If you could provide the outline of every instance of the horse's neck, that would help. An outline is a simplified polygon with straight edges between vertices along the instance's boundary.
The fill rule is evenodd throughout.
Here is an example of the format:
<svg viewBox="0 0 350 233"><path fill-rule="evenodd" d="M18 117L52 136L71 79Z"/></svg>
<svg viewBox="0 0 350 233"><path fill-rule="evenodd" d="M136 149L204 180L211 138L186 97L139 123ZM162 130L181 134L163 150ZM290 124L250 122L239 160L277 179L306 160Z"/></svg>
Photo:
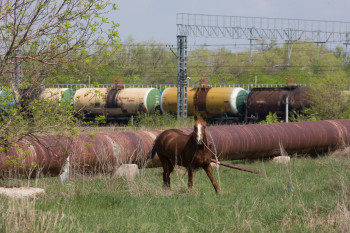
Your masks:
<svg viewBox="0 0 350 233"><path fill-rule="evenodd" d="M205 130L204 132L203 137L203 142L205 147L206 147L210 146L208 145L208 141Z"/></svg>
<svg viewBox="0 0 350 233"><path fill-rule="evenodd" d="M192 141L196 142L196 135L195 131L193 131L189 140L194 140Z"/></svg>
<svg viewBox="0 0 350 233"><path fill-rule="evenodd" d="M204 130L203 137L203 142L206 144L204 145L208 145L208 141L207 134Z"/></svg>
<svg viewBox="0 0 350 233"><path fill-rule="evenodd" d="M207 137L206 134L206 133L204 130L203 139L203 145L198 145L195 138L196 138L196 134L193 130L192 136L190 140L193 140L194 144L195 143L198 150L203 150L207 149L208 145L209 147Z"/></svg>

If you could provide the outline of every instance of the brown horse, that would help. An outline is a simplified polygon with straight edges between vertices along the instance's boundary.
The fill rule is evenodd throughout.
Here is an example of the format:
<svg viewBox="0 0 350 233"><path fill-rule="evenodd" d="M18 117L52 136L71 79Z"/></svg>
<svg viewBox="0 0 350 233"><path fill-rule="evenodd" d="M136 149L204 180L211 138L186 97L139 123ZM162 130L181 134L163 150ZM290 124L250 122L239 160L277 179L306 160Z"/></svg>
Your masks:
<svg viewBox="0 0 350 233"><path fill-rule="evenodd" d="M206 172L214 187L216 193L219 193L218 185L213 175L213 172L210 164L212 155L209 147L205 129L206 127L205 116L200 120L195 114L194 121L195 119L194 131L189 136L179 130L173 129L166 130L159 135L156 139L148 157L149 158L153 158L156 152L163 166L163 177L164 187L170 187L170 174L173 170L175 165L186 167L188 171L188 187L192 189L193 183L193 173L194 169L203 168Z"/></svg>

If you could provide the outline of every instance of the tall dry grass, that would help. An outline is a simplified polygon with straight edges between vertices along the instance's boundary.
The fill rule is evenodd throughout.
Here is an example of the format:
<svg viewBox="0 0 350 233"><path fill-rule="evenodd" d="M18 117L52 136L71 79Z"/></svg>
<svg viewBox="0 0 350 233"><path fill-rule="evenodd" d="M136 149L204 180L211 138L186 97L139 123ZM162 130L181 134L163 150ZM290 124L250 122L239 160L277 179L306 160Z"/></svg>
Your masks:
<svg viewBox="0 0 350 233"><path fill-rule="evenodd" d="M49 211L44 211L36 209L36 198L25 198L21 199L5 198L0 198L0 207L2 210L0 213L0 232L9 233L15 233L21 232L25 233L32 232L44 232L42 233L51 232L86 232L86 229L80 225L78 220L70 216L65 215L64 213L57 208Z"/></svg>

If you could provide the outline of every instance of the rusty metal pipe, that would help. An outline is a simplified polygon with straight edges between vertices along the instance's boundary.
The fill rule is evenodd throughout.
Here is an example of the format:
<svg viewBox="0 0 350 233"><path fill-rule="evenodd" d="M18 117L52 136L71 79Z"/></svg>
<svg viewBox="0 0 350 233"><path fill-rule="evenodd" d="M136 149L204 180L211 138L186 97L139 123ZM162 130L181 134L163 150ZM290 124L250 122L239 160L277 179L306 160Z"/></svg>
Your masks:
<svg viewBox="0 0 350 233"><path fill-rule="evenodd" d="M81 135L77 137L37 137L37 139L27 138L9 148L0 150L0 173L5 174L15 170L24 173L32 172L35 174L40 171L44 174L58 175L69 156L72 167L78 168L83 172L111 172L116 165L123 163L142 163L146 158L148 152L151 148L155 139L162 131L158 130L146 131L123 132L109 133L99 133L92 135ZM299 153L321 153L333 150L350 143L350 120L330 120L326 121L268 124L221 126L207 127L207 136L220 160L252 159L279 155L281 146L288 154ZM160 161L156 155L148 166L160 166ZM194 129L188 128L181 131L189 134Z"/></svg>
<svg viewBox="0 0 350 233"><path fill-rule="evenodd" d="M286 152L290 154L297 153L320 153L330 151L350 142L350 120L330 120L328 121L305 122L270 124L240 125L226 126L213 126L207 128L208 139L213 145L220 160L254 159L259 158L280 155L282 146ZM134 132L100 133L95 135L90 139L85 136L79 136L80 140L79 144L81 149L73 159L78 160L78 164L82 165L84 161L96 170L101 169L102 163L111 163L112 167L116 164L124 163L128 162L133 163L142 163L153 144L154 140L162 131L136 131ZM157 155L148 166L159 166L160 162ZM192 132L192 128L181 129L184 133L188 134ZM91 143L90 147L85 146L86 143ZM119 160L114 162L113 157Z"/></svg>
<svg viewBox="0 0 350 233"><path fill-rule="evenodd" d="M58 176L61 172L69 156L70 165L74 170L82 173L101 172L108 173L112 172L117 165L125 163L142 163L151 148L156 137L161 131L159 130L152 131L119 132L115 133L101 133L86 135L80 135L76 137L40 136L35 138L27 137L7 148L0 148L0 177L6 177L10 175L23 175L26 177L35 177L38 173L46 175ZM160 166L160 161L155 161L151 166Z"/></svg>
<svg viewBox="0 0 350 233"><path fill-rule="evenodd" d="M116 166L125 163L130 163L143 164L147 154L150 150L157 135L163 131L157 130L153 130L151 131L118 132L114 133L97 133L93 135L80 135L77 139L71 155L71 163L75 168L79 168L83 172L104 172L108 173L113 171ZM160 161L155 160L152 166L160 166Z"/></svg>
<svg viewBox="0 0 350 233"><path fill-rule="evenodd" d="M350 120L329 120L325 121L305 122L269 124L238 125L234 126L225 126L209 127L207 131L208 135L208 139L213 141L220 159L252 159L280 155L280 147L283 147L288 154L299 153L318 153L327 152L335 149L350 142Z"/></svg>
<svg viewBox="0 0 350 233"><path fill-rule="evenodd" d="M22 175L26 177L33 177L39 174L43 174L47 175L56 176L60 174L61 170L64 165L67 158L71 152L70 152L74 143L72 139L68 137L46 136L42 136L40 137L27 137L15 144L13 144L6 148L0 148L0 178L4 177Z"/></svg>

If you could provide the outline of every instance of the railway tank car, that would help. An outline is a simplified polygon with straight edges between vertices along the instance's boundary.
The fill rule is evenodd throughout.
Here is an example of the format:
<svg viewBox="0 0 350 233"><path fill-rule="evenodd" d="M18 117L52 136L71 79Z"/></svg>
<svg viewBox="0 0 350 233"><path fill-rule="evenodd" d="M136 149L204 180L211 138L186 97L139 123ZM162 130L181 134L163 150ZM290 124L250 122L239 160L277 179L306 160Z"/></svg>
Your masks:
<svg viewBox="0 0 350 233"><path fill-rule="evenodd" d="M177 90L176 86L171 88L166 88L162 93L160 104L161 112L164 113L168 113L177 114ZM196 92L196 88L191 88L193 89L187 89L187 115L192 116L194 115L194 96Z"/></svg>
<svg viewBox="0 0 350 233"><path fill-rule="evenodd" d="M44 88L40 94L39 97L41 99L47 99L55 101L59 101L57 102L62 103L73 105L74 96L74 92L72 89L68 88Z"/></svg>
<svg viewBox="0 0 350 233"><path fill-rule="evenodd" d="M127 120L131 116L136 114L139 112L152 113L160 106L160 93L158 89L152 88L127 88L123 89L105 88L83 88L77 90L74 96L74 107L76 111L83 111L87 118L99 115L104 115L107 119L114 120L122 119Z"/></svg>
<svg viewBox="0 0 350 233"><path fill-rule="evenodd" d="M17 96L13 90L5 88L0 88L0 113L2 113L9 109L11 109L15 107L18 101L18 100Z"/></svg>
<svg viewBox="0 0 350 233"><path fill-rule="evenodd" d="M236 117L244 114L246 97L247 97L247 92L243 88L233 87L223 87L225 88L217 87L199 87L195 88L189 88L187 92L187 115L192 116L196 113L206 114L211 119L227 117L226 118L232 117ZM166 88L162 94L161 101L161 108L162 112L167 113L177 114L177 88Z"/></svg>
<svg viewBox="0 0 350 233"><path fill-rule="evenodd" d="M73 102L74 92L72 89L68 88L29 88L25 89L19 89L19 97L22 103L22 104L26 104L28 100L37 99L44 99L49 100L60 103L61 104L66 104L73 105Z"/></svg>
<svg viewBox="0 0 350 233"><path fill-rule="evenodd" d="M286 102L286 98L289 97L289 107L288 107L290 111L294 110L298 111L303 108L308 106L308 92L310 92L310 87L290 86L275 88L255 88L251 89L247 99L246 105L246 109L248 117L249 118L257 120L262 120L271 112L276 113L279 118L285 116Z"/></svg>

